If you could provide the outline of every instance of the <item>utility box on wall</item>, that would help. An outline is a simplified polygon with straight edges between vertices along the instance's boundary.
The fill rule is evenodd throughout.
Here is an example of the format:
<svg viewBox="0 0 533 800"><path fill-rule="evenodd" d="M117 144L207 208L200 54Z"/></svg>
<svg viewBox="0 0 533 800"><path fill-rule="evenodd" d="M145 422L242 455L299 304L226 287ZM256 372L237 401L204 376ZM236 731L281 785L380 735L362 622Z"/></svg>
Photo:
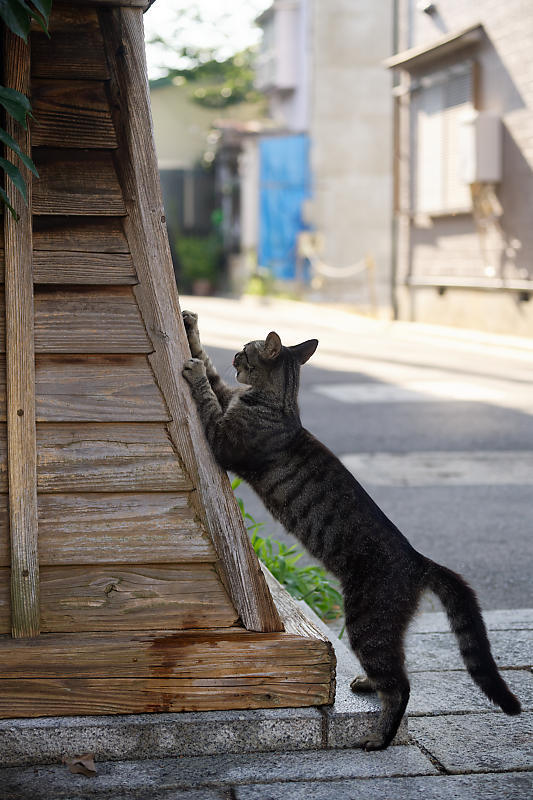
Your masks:
<svg viewBox="0 0 533 800"><path fill-rule="evenodd" d="M461 178L466 184L481 183L497 183L501 181L502 173L502 134L501 119L499 115L492 112L471 110L466 112L460 121L459 142L459 161Z"/></svg>

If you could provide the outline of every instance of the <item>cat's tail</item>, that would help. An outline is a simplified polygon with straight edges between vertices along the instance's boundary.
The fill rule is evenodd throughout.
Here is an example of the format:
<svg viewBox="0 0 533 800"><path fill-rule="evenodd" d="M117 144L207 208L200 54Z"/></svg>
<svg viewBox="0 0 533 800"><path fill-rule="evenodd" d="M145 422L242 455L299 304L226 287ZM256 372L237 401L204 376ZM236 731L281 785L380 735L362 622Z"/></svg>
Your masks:
<svg viewBox="0 0 533 800"><path fill-rule="evenodd" d="M520 701L511 691L501 676L492 655L486 629L475 593L462 577L451 570L428 559L427 587L433 591L441 601L447 613L452 630L457 637L459 648L467 669L473 680L490 700L501 707L506 714L513 715L519 714L521 710Z"/></svg>

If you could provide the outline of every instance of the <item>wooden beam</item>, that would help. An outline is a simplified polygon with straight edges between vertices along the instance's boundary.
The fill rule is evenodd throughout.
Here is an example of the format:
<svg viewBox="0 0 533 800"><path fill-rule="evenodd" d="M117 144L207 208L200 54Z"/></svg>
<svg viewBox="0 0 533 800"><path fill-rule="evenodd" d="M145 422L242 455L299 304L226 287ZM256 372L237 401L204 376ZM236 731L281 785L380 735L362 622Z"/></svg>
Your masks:
<svg viewBox="0 0 533 800"><path fill-rule="evenodd" d="M237 622L237 613L230 602L213 564L167 564L163 565L102 565L41 567L40 584L41 632L132 631L154 630L154 628L185 629L230 628ZM4 570L0 569L0 633L9 633L9 616L4 610L6 603L2 603Z"/></svg>
<svg viewBox="0 0 533 800"><path fill-rule="evenodd" d="M91 493L79 494L38 494L39 524L39 552L41 565L122 564L157 564L174 563L178 557L181 563L203 562L216 563L217 557L213 545L196 518L188 493ZM0 528L0 566L9 566L9 546ZM0 527L4 516L6 495L0 495Z"/></svg>
<svg viewBox="0 0 533 800"><path fill-rule="evenodd" d="M106 253L129 254L129 248L125 237L121 218L76 217L68 216L44 216L36 216L33 221L33 241L34 253L45 251L80 253L86 254L91 253L101 254Z"/></svg>
<svg viewBox="0 0 533 800"><path fill-rule="evenodd" d="M33 201L33 214L43 214L112 216L123 215L125 211L121 190L117 180L111 152L40 148L33 155L40 177L35 183Z"/></svg>
<svg viewBox="0 0 533 800"><path fill-rule="evenodd" d="M117 170L125 199L128 216L123 222L140 283L135 292L154 350L150 360L172 417L169 429L176 447L198 491L197 509L211 535L223 566L231 597L247 629L261 631L282 630L282 624L251 546L226 474L215 464L188 389L181 375L183 363L190 355L180 311L165 223L155 150L150 124L151 115L144 46L142 11L132 8L113 8L99 11L110 70L111 105L119 146L116 152Z"/></svg>
<svg viewBox="0 0 533 800"><path fill-rule="evenodd" d="M160 492L191 491L194 487L183 470L170 441L164 423L38 423L37 428L37 479L39 491L52 493L79 492ZM7 489L2 486L2 475L4 442L0 428L0 491Z"/></svg>
<svg viewBox="0 0 533 800"><path fill-rule="evenodd" d="M330 656L324 641L283 633L259 634L236 628L222 630L184 631L146 631L138 633L82 634L43 634L36 641L18 642L0 637L0 651L2 655L2 676L0 680L0 717L156 712L171 711L313 706L331 703Z"/></svg>
<svg viewBox="0 0 533 800"><path fill-rule="evenodd" d="M169 415L164 400L156 384L146 356L103 355L38 355L36 361L36 387L37 421L42 422L66 422L70 421L91 422L141 422L168 421ZM0 382L3 377L0 368Z"/></svg>
<svg viewBox="0 0 533 800"><path fill-rule="evenodd" d="M37 636L39 632L39 574L37 544L36 451L32 256L31 173L20 162L19 167L28 187L28 205L26 206L7 178L7 188L19 218L16 222L10 213L4 213L5 263L7 426L10 534L11 554L11 596L12 636L17 637ZM7 86L28 95L30 79L30 56L28 46L18 37L5 28L4 41L4 81ZM14 138L25 153L31 154L30 135L8 114L6 118L6 130ZM6 149L6 158L18 162L12 151Z"/></svg>
<svg viewBox="0 0 533 800"><path fill-rule="evenodd" d="M35 119L32 129L32 147L41 146L63 148L113 149L117 147L116 137L111 118L104 82L100 81L75 80L33 79L32 84L32 103Z"/></svg>
<svg viewBox="0 0 533 800"><path fill-rule="evenodd" d="M137 283L137 279L130 253L111 253L60 251L39 251L34 248L34 283L39 284L55 284L120 285L133 285Z"/></svg>

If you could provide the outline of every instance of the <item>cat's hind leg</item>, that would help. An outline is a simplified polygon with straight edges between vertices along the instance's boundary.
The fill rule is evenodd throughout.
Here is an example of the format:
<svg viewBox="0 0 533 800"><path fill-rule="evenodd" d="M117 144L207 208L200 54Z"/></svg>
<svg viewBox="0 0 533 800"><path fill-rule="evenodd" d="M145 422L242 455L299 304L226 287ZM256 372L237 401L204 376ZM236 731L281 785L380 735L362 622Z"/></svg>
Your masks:
<svg viewBox="0 0 533 800"><path fill-rule="evenodd" d="M375 729L353 745L366 750L384 750L394 738L406 709L410 693L410 686L404 666L403 644L397 640L392 641L376 634L364 637L364 641L356 632L348 630L351 644L367 675L358 677L351 685L353 691L376 691L381 703L381 711Z"/></svg>

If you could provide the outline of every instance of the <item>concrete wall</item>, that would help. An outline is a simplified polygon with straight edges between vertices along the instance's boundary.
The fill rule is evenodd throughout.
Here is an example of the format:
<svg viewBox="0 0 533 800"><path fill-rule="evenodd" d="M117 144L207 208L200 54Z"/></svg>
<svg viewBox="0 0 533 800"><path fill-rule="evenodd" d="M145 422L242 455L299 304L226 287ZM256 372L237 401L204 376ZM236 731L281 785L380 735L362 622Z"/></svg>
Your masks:
<svg viewBox="0 0 533 800"><path fill-rule="evenodd" d="M417 10L415 0L403 0L400 4L401 48L431 44L444 35L481 22L486 32L486 38L468 54L477 62L477 108L501 114L503 129L503 180L495 189L504 214L497 222L488 224L483 235L471 214L421 220L407 218L406 212L399 218L398 267L400 313L402 317L482 328L533 336L533 302L524 302L526 294L450 289L440 295L433 289L416 289L413 293L401 288L407 276L422 277L452 276L488 284L493 279L533 281L533 230L531 210L533 206L533 29L533 3L515 0L502 3L495 0L451 0L436 3L437 13L430 16ZM401 173L400 195L404 213L409 210L409 171L404 164ZM404 158L409 159L408 103L405 99L401 135Z"/></svg>
<svg viewBox="0 0 533 800"><path fill-rule="evenodd" d="M388 310L390 290L392 174L392 119L391 76L381 64L392 50L392 0L313 0L312 37L313 69L311 81L310 116L311 153L314 184L313 223L325 236L323 260L333 267L348 267L368 253L373 254L377 264L378 299L380 306ZM369 298L365 275L345 281L328 280L325 292L361 306L368 306Z"/></svg>

